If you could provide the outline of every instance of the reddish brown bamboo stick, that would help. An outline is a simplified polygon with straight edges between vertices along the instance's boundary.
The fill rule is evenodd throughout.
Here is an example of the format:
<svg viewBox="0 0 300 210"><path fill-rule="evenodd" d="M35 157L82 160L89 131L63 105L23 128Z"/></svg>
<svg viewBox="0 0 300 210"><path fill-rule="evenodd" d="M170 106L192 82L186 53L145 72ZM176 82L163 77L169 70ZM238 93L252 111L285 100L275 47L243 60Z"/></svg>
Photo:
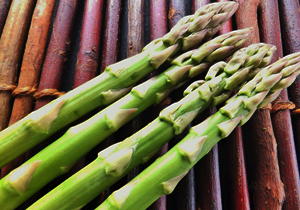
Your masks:
<svg viewBox="0 0 300 210"><path fill-rule="evenodd" d="M85 3L80 39L79 51L77 56L77 60L75 72L74 82L73 89L92 79L97 75L97 71L99 63L100 55L101 33L102 25L104 17L103 15L104 7L104 0L87 0ZM67 178L81 169L87 164L87 158L83 157L65 176L64 178ZM86 120L92 115L88 114L77 122Z"/></svg>
<svg viewBox="0 0 300 210"><path fill-rule="evenodd" d="M106 7L105 30L103 48L103 54L102 59L101 72L103 72L105 68L109 65L118 62L118 57L120 41L121 14L122 8L122 0L109 0ZM102 150L115 143L115 133L109 137L98 146L94 149L96 153ZM98 198L91 202L95 207L99 205L111 194L111 187L102 192ZM93 151L89 153L93 155ZM96 156L93 156L93 160L94 158ZM91 204L87 206L88 208Z"/></svg>
<svg viewBox="0 0 300 210"><path fill-rule="evenodd" d="M39 79L40 73L44 59L46 44L52 16L56 1L57 0L39 0L35 8L32 19L22 63L20 74L18 82L18 86L12 93L15 97L15 98L9 123L10 126L21 119L31 112L33 108L33 99L32 95L36 90ZM16 167L23 163L25 159L25 155L22 155L11 163L2 168L1 176L3 177Z"/></svg>
<svg viewBox="0 0 300 210"><path fill-rule="evenodd" d="M278 0L279 9L280 15L280 20L282 32L282 38L283 50L285 55L291 53L300 51L300 20L299 7L299 3L295 1L285 0L287 1ZM300 106L300 95L299 91L300 87L300 78L298 77L294 83L293 83L289 89L290 93L290 97L292 101L296 105L296 109L293 116L293 125L295 128L294 132L295 136L295 141L298 157L298 164L300 160L300 134L299 130L300 122L300 115L296 113L298 113Z"/></svg>
<svg viewBox="0 0 300 210"><path fill-rule="evenodd" d="M107 66L116 62L117 62L120 42L120 27L121 23L120 16L121 18L122 1L120 0L108 0L107 5L106 11L105 32L103 48L103 53L101 71L102 73L106 67Z"/></svg>
<svg viewBox="0 0 300 210"><path fill-rule="evenodd" d="M243 143L242 133L242 129L238 126L231 135L225 140L221 142L221 146L219 148L224 151L223 154L225 153L226 156L220 158L222 159L229 158L226 160L227 166L223 166L227 168L231 169L225 171L229 173L228 175L230 184L230 187L224 193L229 194L227 202L231 209L242 210L249 210L250 208L248 187L246 170L245 163ZM232 31L232 21L230 18L222 27L219 33L222 34ZM218 0L218 2L223 2L229 0ZM230 193L227 192L230 191Z"/></svg>
<svg viewBox="0 0 300 210"><path fill-rule="evenodd" d="M234 132L229 137L228 142L228 146L229 150L228 151L230 174L231 192L230 204L232 209L241 210L250 210L249 195L247 180L247 176L245 164L244 151L242 133L242 129L239 127L234 130Z"/></svg>
<svg viewBox="0 0 300 210"><path fill-rule="evenodd" d="M86 0L85 7L82 27L81 32L80 42L80 46L77 59L75 74L73 89L95 77L97 73L97 69L99 60L100 42L101 38L100 38L102 22L103 6L104 2L103 0L97 1L99 0Z"/></svg>
<svg viewBox="0 0 300 210"><path fill-rule="evenodd" d="M144 41L144 27L145 23L144 19L145 3L143 0L128 0L128 22L127 20L128 25L127 30L128 28L127 41L127 57L130 57L141 52L145 44ZM130 123L125 126L123 131L125 131L124 134L126 136L130 135L136 132L142 128L146 123L141 116L139 116L134 119ZM127 179L129 181L136 176L139 172L139 167L137 167L134 169L128 174Z"/></svg>
<svg viewBox="0 0 300 210"><path fill-rule="evenodd" d="M299 177L297 165L297 161L295 151L294 140L291 119L290 112L287 108L285 109L276 111L272 115L272 123L275 136L277 143L279 167L280 171L281 179L284 185L285 193L285 201L283 205L283 209L300 209L300 192ZM277 1L273 0L267 0L260 3L261 17L262 17L260 26L261 30L261 40L267 43L274 44L277 48L276 54L274 56L274 61L283 56L281 41L280 30L280 26L278 5ZM288 102L288 94L286 89L280 92L281 93L273 105L284 102Z"/></svg>
<svg viewBox="0 0 300 210"><path fill-rule="evenodd" d="M151 41L160 37L167 33L168 29L167 24L167 9L166 0L151 0L149 1L150 13L150 18L150 41ZM166 210L167 208L167 196L165 195L161 197L149 207L147 208L150 210ZM150 108L150 118L149 120L151 121L156 118L159 114L159 113L166 105L167 104L163 103L171 99L169 98L168 97L165 101L155 106ZM161 150L151 159L154 160L163 155L168 151L168 144L165 144ZM157 75L157 72L152 72L151 76ZM147 163L147 166L151 164L152 161L149 161L149 163Z"/></svg>
<svg viewBox="0 0 300 210"><path fill-rule="evenodd" d="M6 86L0 90L0 131L7 127L9 120L11 110L12 100L11 93L15 88L18 72L24 49L27 35L29 29L30 23L36 0L30 0L26 1L20 0L14 0L11 5L11 7L7 19L0 41L0 85Z"/></svg>
<svg viewBox="0 0 300 210"><path fill-rule="evenodd" d="M194 169L190 169L192 170L187 174L185 178L181 180L181 181L176 188L171 194L167 196L167 205L168 209L180 209L184 210L187 209L194 210L196 207L195 193L194 176ZM168 19L169 27L173 27L178 21L180 19L186 15L187 8L186 7L185 1L174 0L170 0L169 5ZM181 99L183 91L184 91L185 87L183 87L172 93L169 101L177 101ZM175 137L168 145L169 149L173 147L177 143L187 134L189 127L180 135Z"/></svg>
<svg viewBox="0 0 300 210"><path fill-rule="evenodd" d="M52 32L47 51L41 75L39 86L37 92L33 95L37 100L35 106L35 111L48 103L52 100L64 93L57 91L60 89L63 73L64 67L68 57L68 54L71 42L71 37L73 26L75 22L75 19L79 5L79 1L61 0L59 3L55 19L52 28ZM26 159L30 158L49 144L55 138L51 138L43 142L27 152L26 155Z"/></svg>
<svg viewBox="0 0 300 210"><path fill-rule="evenodd" d="M278 144L278 150L279 164L281 176L284 185L286 197L283 207L283 209L300 209L300 192L299 173L298 162L296 158L295 144L291 122L290 114L289 110L280 110L272 115L274 129ZM290 53L300 51L299 41L300 35L300 31L298 27L300 26L299 3L300 2L288 1L278 1L280 8L283 44L286 53ZM290 88L292 101L295 102L297 109L300 105L298 102L300 97L299 90L299 79L298 77L296 83ZM295 120L293 122L295 125L295 140L299 141L298 128L300 124L299 116L295 116ZM276 102L288 101L288 95L286 90L281 92L281 94ZM277 15L279 12L277 8Z"/></svg>
<svg viewBox="0 0 300 210"><path fill-rule="evenodd" d="M9 10L12 0L0 0L0 36L1 36L6 20Z"/></svg>
<svg viewBox="0 0 300 210"><path fill-rule="evenodd" d="M210 0L193 0L192 3L192 13L196 13L194 12L200 7L210 3Z"/></svg>
<svg viewBox="0 0 300 210"><path fill-rule="evenodd" d="M61 0L59 3L56 16L53 25L53 29L48 47L46 56L41 75L38 91L34 96L39 96L35 105L35 110L45 105L51 101L51 100L60 95L58 91L60 88L62 77L63 72L68 56L71 40L72 30L74 25L79 3L79 1L75 0Z"/></svg>
<svg viewBox="0 0 300 210"><path fill-rule="evenodd" d="M206 210L218 210L222 209L221 193L220 184L219 168L218 153L218 145L215 145L210 152L201 159L197 164L195 168L196 172L195 174L196 180L196 191L197 205L197 209Z"/></svg>
<svg viewBox="0 0 300 210"><path fill-rule="evenodd" d="M222 209L221 189L220 186L219 166L218 155L218 146L216 145L199 163L195 166L196 202L196 209ZM192 11L193 13L201 6L211 3L210 1L206 0L192 0ZM202 118L205 119L205 115L203 114Z"/></svg>
<svg viewBox="0 0 300 210"><path fill-rule="evenodd" d="M232 31L232 24L231 17L221 28L219 32L221 34L227 33L231 31ZM217 0L217 2L227 2L230 0Z"/></svg>
<svg viewBox="0 0 300 210"><path fill-rule="evenodd" d="M253 208L258 209L281 209L284 198L284 191L280 176L277 157L276 142L271 122L270 110L262 109L255 113L246 125L248 128L248 133L244 133L249 137L248 144L251 144L253 151L251 151L251 158L253 162L253 179L249 182L253 187L253 193L252 197L253 203ZM239 1L240 5L236 15L236 19L238 28L243 28L251 26L254 27L254 34L248 39L247 44L253 43L257 43L260 41L259 37L257 17L258 1Z"/></svg>

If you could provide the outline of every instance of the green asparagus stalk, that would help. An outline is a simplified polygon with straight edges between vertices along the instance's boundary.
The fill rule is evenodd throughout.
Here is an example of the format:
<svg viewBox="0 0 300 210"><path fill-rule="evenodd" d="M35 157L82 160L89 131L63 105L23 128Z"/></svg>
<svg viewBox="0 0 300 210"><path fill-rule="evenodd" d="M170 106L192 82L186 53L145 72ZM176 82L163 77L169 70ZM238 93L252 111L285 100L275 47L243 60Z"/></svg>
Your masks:
<svg viewBox="0 0 300 210"><path fill-rule="evenodd" d="M15 124L0 132L0 168L59 130L97 107L111 103L127 93L132 85L158 67L168 59L183 50L196 46L197 44L215 33L225 21L233 15L237 8L237 3L233 2L226 2L222 3L214 3L199 9L195 14L181 19L178 23L170 32L160 39L152 42L139 54L107 67L103 73L97 77L77 88L71 91L40 109L30 114Z"/></svg>
<svg viewBox="0 0 300 210"><path fill-rule="evenodd" d="M139 132L119 144L113 146L100 153L98 158L92 163L81 171L74 175L28 209L75 209L80 208L127 173L133 168L142 162L150 158L157 150L174 136L182 131L194 118L199 113L212 104L215 105L221 101L226 99L234 88L243 81L248 73L255 68L267 65L270 61L275 48L274 46L265 44L255 44L237 51L232 57L231 61L227 64L223 62L218 63L211 67L206 78L211 80L206 82L199 87L200 94L195 91L187 96L179 102L174 104L167 108L162 112L161 116ZM183 58L181 57L172 62L177 63ZM193 89L197 87L198 83L190 87ZM194 51L192 58L199 54ZM223 69L226 69L229 73L223 72ZM227 92L222 94L226 88ZM219 75L212 79L218 73ZM193 70L188 73L192 74ZM135 155L132 156L133 150Z"/></svg>
<svg viewBox="0 0 300 210"><path fill-rule="evenodd" d="M83 156L102 141L130 120L136 116L152 104L158 103L163 99L177 86L187 81L188 77L194 77L207 69L210 62L220 60L226 58L239 48L244 43L251 33L253 29L249 28L228 33L218 37L202 45L199 49L188 52L177 58L172 61L172 66L163 73L132 89L131 92L113 104L109 106L85 122L71 128L59 139L40 152L14 171L7 175L4 179L0 180L0 209L11 209L15 208L48 183L55 178L65 173ZM270 60L274 50L274 46L262 45L257 47L265 52L262 57ZM19 178L13 184L9 181L16 173L18 173ZM29 166L33 166L32 171L28 172L23 169ZM17 187L22 185L26 186L21 190ZM11 193L7 193L7 189L10 189ZM24 174L19 172L24 170ZM254 54L257 54L255 50Z"/></svg>
<svg viewBox="0 0 300 210"><path fill-rule="evenodd" d="M222 139L228 136L236 126L246 123L258 107L262 107L274 100L278 95L282 89L291 85L300 72L299 53L288 56L271 66L263 70L251 81L246 84L238 93L238 94L230 99L227 104L216 113L195 127L191 128L189 134L181 141L162 157L158 159L130 182L120 189L112 193L96 210L106 210L145 209L152 203L162 195L171 193L179 182L188 172L204 155L208 153L215 144ZM137 152L133 149L132 153Z"/></svg>

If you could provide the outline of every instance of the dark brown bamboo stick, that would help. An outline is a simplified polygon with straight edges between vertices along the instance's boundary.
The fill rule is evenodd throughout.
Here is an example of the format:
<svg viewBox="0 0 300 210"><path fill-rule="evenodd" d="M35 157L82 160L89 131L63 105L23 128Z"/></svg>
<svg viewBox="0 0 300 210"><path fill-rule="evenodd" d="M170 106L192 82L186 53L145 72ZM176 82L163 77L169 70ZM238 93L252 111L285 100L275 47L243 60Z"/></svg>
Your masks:
<svg viewBox="0 0 300 210"><path fill-rule="evenodd" d="M195 210L196 208L195 192L194 175L194 169L192 169L180 182L172 193L166 197L167 201L167 209L179 209L186 210L184 209ZM178 21L180 19L186 15L187 10L186 6L185 1L174 0L170 0L169 3L168 21L169 27L173 27ZM186 86L180 88L173 93L172 93L169 101L177 101L182 98L182 94ZM190 128L188 128L180 135L175 137L168 145L169 149L171 148L185 136Z"/></svg>
<svg viewBox="0 0 300 210"><path fill-rule="evenodd" d="M150 12L149 16L150 20L149 19L150 25L150 41L151 41L160 37L167 33L168 28L167 25L167 9L166 0L150 0L149 2ZM161 197L149 207L148 206L148 210L166 210L167 208L167 196L165 195ZM164 103L171 99L169 98L168 97L165 101L153 107L151 107L150 112L150 122L158 116L160 111L167 105ZM165 144L163 147L157 154L153 159L154 160L166 153L168 149L168 144ZM151 76L157 75L157 72L152 72ZM151 164L149 160L149 162L147 166Z"/></svg>
<svg viewBox="0 0 300 210"><path fill-rule="evenodd" d="M6 20L9 10L12 0L0 0L0 38L5 24Z"/></svg>
<svg viewBox="0 0 300 210"><path fill-rule="evenodd" d="M7 19L0 41L0 83L1 87L0 94L0 131L7 127L9 121L11 110L12 100L11 93L15 88L18 73L24 49L32 15L36 1L37 0L30 0L26 1L20 0L14 0L11 5L9 13Z"/></svg>
<svg viewBox="0 0 300 210"><path fill-rule="evenodd" d="M287 0L286 1L278 0L279 9L280 15L280 21L282 33L282 42L284 54L286 55L291 53L300 51L300 16L298 11L299 7L299 3L295 1L291 1ZM293 83L289 89L291 101L296 105L296 109L293 116L292 115L294 129L295 141L298 158L298 164L300 160L300 135L299 131L300 121L300 115L296 113L298 113L300 106L300 95L299 91L300 85L300 78L298 77L294 83Z"/></svg>
<svg viewBox="0 0 300 210"><path fill-rule="evenodd" d="M120 42L120 35L122 3L121 0L108 0L106 6L105 29L103 47L103 53L102 60L101 71L102 73L107 66L117 62L118 58ZM115 133L109 137L98 146L94 149L96 153L102 150L115 143ZM92 202L95 207L99 205L111 194L111 188L108 188L97 198ZM93 155L93 151L89 153ZM88 204L87 208L90 206Z"/></svg>
<svg viewBox="0 0 300 210"><path fill-rule="evenodd" d="M299 141L299 136L296 135L298 130L297 126L299 122L299 116L295 117L295 127L296 133L294 141L293 132L291 123L290 112L288 109L276 111L272 116L274 130L278 145L278 152L279 164L281 176L284 186L286 198L282 209L300 209L300 191L299 174L298 163L296 156L295 141L297 138ZM299 25L300 27L299 2L289 1L289 0L284 2L278 1L280 8L282 25L282 29L283 44L285 48L285 53L292 53L300 50L299 40L294 40L294 38L299 38L300 34ZM292 102L296 97L298 101L300 96L297 82L299 85L299 77L296 83L291 88ZM287 90L283 90L275 103L288 102L288 95ZM298 42L298 48L295 42L293 46L289 46L293 41ZM278 5L275 5L277 9L277 14L279 14ZM296 108L300 105L296 103ZM277 25L279 26L279 19ZM294 27L288 27L292 25ZM281 49L281 55L283 54Z"/></svg>
<svg viewBox="0 0 300 210"><path fill-rule="evenodd" d="M196 197L196 209L222 209L222 203L220 183L219 167L218 154L218 146L216 145L195 167L195 175ZM192 12L194 12L201 6L211 3L211 1L205 0L192 0ZM200 122L200 118L206 119L203 113L198 120Z"/></svg>
<svg viewBox="0 0 300 210"><path fill-rule="evenodd" d="M284 191L282 182L281 182L277 157L276 142L272 126L270 112L266 109L261 109L255 113L246 125L248 128L248 133L244 133L249 137L247 144L251 144L252 151L251 152L251 158L253 163L252 174L253 172L252 180L250 180L250 185L253 186L253 194L251 195L253 202L253 208L258 209L281 209L284 198ZM257 13L259 1L239 1L240 5L236 14L237 28L243 28L251 26L254 27L254 34L248 39L247 44L260 42L257 17Z"/></svg>
<svg viewBox="0 0 300 210"><path fill-rule="evenodd" d="M92 79L97 75L98 68L100 59L100 55L101 33L104 18L105 18L103 14L104 10L104 0L87 0L85 3L80 39L79 51L77 56L77 60L75 72L74 82L73 89ZM88 162L88 155L92 154L96 154L92 151L86 156L80 159L65 177L66 178L72 175L84 167ZM88 119L92 114L88 114L79 120L77 123ZM97 205L100 203L96 200L91 202L91 205ZM92 208L91 206L87 205L88 210Z"/></svg>
<svg viewBox="0 0 300 210"><path fill-rule="evenodd" d="M12 93L15 97L10 119L9 125L11 125L18 121L27 115L32 111L33 107L33 103L34 99L32 95L37 89L37 85L39 81L40 72L43 64L46 46L47 38L50 26L51 20L55 5L56 0L38 0L37 4L34 11L29 32L25 50L22 62L18 83L18 87ZM17 167L23 163L25 159L25 155L22 155L11 163L2 168L1 176L3 177L16 167Z"/></svg>
<svg viewBox="0 0 300 210"><path fill-rule="evenodd" d="M222 187L223 194L221 195L228 194L222 198L227 205L230 209L243 210L249 210L250 208L249 195L246 170L243 145L242 130L240 127L237 127L229 137L225 140L219 143L219 147L223 155L220 160L220 164L222 164L222 158L227 164L222 167L227 169L222 172L227 174L229 185L228 189L223 189L223 185ZM220 30L219 34L223 34L232 31L232 21L230 18L223 26ZM218 2L223 2L229 0L218 0ZM229 199L225 201L224 198Z"/></svg>
<svg viewBox="0 0 300 210"><path fill-rule="evenodd" d="M218 155L218 145L215 145L210 152L206 155L197 163L195 168L196 172L195 173L196 187L197 209L206 210L218 210L222 209L221 191L220 186L219 166Z"/></svg>
<svg viewBox="0 0 300 210"><path fill-rule="evenodd" d="M86 0L85 7L82 27L81 31L80 44L77 60L75 74L73 89L95 77L97 73L98 64L99 60L100 42L101 38L100 38L102 22L103 8L104 1L92 0ZM93 10L95 12L90 12Z"/></svg>
<svg viewBox="0 0 300 210"><path fill-rule="evenodd" d="M105 31L103 49L101 72L103 72L106 67L107 66L116 62L117 62L120 42L120 33L121 19L122 1L120 0L108 0L106 10Z"/></svg>
<svg viewBox="0 0 300 210"><path fill-rule="evenodd" d="M228 151L230 174L230 184L233 186L230 188L231 192L230 205L232 208L230 209L243 210L250 210L249 191L248 192L247 176L245 163L242 131L243 130L239 127L234 130L234 132L228 138Z"/></svg>
<svg viewBox="0 0 300 210"><path fill-rule="evenodd" d="M193 0L192 3L192 13L196 13L194 12L200 7L210 3L210 0Z"/></svg>
<svg viewBox="0 0 300 210"><path fill-rule="evenodd" d="M145 6L145 2L142 0L128 0L128 16L127 25L128 23L127 30L127 57L130 57L141 52L145 44L144 39L144 30L145 22L144 18ZM130 122L125 126L123 130L125 136L131 135L141 129L146 123L141 116L138 116ZM139 167L137 167L131 171L127 176L127 180L129 181L137 175L140 171L139 172Z"/></svg>
<svg viewBox="0 0 300 210"><path fill-rule="evenodd" d="M232 22L230 18L221 28L219 32L221 34L222 34L232 31ZM227 2L230 0L217 0L217 2Z"/></svg>
<svg viewBox="0 0 300 210"><path fill-rule="evenodd" d="M79 1L75 0L60 0L57 11L53 26L53 28L46 55L41 75L40 82L38 88L38 92L34 95L37 99L35 106L35 111L48 103L56 97L60 96L61 93L57 91L60 89L63 72L65 68L65 64L68 58L68 55L71 43L71 37L79 4Z"/></svg>

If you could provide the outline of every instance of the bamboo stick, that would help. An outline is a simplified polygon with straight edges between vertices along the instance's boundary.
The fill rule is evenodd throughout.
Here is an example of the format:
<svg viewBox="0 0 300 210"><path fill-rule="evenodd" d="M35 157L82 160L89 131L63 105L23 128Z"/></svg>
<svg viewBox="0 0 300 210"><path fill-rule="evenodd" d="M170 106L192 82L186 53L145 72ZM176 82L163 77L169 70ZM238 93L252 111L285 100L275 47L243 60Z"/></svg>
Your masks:
<svg viewBox="0 0 300 210"><path fill-rule="evenodd" d="M118 57L120 44L120 37L122 2L121 0L109 0L106 6L105 29L103 47L103 54L102 59L101 72L103 72L106 67L118 61ZM97 153L115 143L116 138L116 134L109 137L91 152L90 151L89 155ZM87 205L87 208L94 208L104 201L111 193L111 188L108 188L99 196L92 201L91 204ZM93 156L91 159L95 158Z"/></svg>
<svg viewBox="0 0 300 210"><path fill-rule="evenodd" d="M193 210L196 208L195 192L194 177L194 171L192 168L192 172L187 174L180 185L178 185L178 188L174 190L172 194L171 194L166 197L167 201L167 207L170 209L176 209L176 208L184 210L186 209ZM185 1L175 0L170 0L169 5L168 19L169 27L173 27L177 22L181 18L186 15L187 10L186 6ZM170 150L175 144L181 140L188 131L188 127L181 135L177 136L167 145ZM185 86L178 89L169 100L173 101L177 101L182 98L182 94L185 88ZM200 7L196 8L197 9Z"/></svg>
<svg viewBox="0 0 300 210"><path fill-rule="evenodd" d="M15 97L10 119L8 124L11 125L18 121L27 115L32 111L34 98L33 99L32 95L37 89L37 85L39 81L40 72L43 64L46 46L47 38L50 26L51 20L55 5L56 0L38 0L37 4L34 11L29 32L28 37L24 54L18 82L18 86L12 93ZM23 163L25 159L25 155L22 155L11 163L2 168L1 176L4 176L9 173L9 172Z"/></svg>
<svg viewBox="0 0 300 210"><path fill-rule="evenodd" d="M300 195L299 170L298 166L299 156L298 152L298 162L296 158L295 143L298 143L298 149L299 147L299 133L298 125L300 125L300 120L299 115L293 116L293 121L295 133L295 140L293 137L293 133L290 119L290 112L287 110L280 110L272 115L275 134L278 141L278 154L280 171L285 190L286 199L283 205L283 209L300 209ZM282 41L284 52L284 54L300 51L299 41L300 35L300 31L298 27L300 27L299 2L287 0L288 1L283 1L279 0L278 3L279 8L276 12L280 14L280 19L282 30ZM298 77L295 82L290 88L290 95L291 99L295 104L298 110L300 106L299 100L300 98L299 89L299 84L300 78ZM288 101L287 90L281 93L277 102ZM279 122L284 120L284 122Z"/></svg>
<svg viewBox="0 0 300 210"><path fill-rule="evenodd" d="M0 131L7 127L9 120L11 109L12 101L11 92L15 89L15 85L17 81L17 77L19 69L20 64L22 57L29 28L31 19L35 4L36 4L36 0L30 0L26 1L18 0L14 0L11 5L11 7L7 19L0 41L0 83L1 87L0 96Z"/></svg>
<svg viewBox="0 0 300 210"><path fill-rule="evenodd" d="M98 2L98 0L87 0L85 4L85 8L81 33L80 44L77 60L75 74L73 89L95 77L97 73L97 69L99 60L100 42L100 36L101 32L102 22L103 7L104 1L102 0ZM90 12L93 10L94 12Z"/></svg>
<svg viewBox="0 0 300 210"><path fill-rule="evenodd" d="M256 112L246 125L248 137L247 143L252 147L251 154L252 163L253 168L248 168L247 172L254 172L248 177L251 177L249 184L253 186L253 190L250 195L253 201L253 208L258 209L281 209L284 198L284 191L280 176L279 168L277 158L276 142L271 122L270 110L262 109ZM257 16L259 1L243 1L239 1L239 8L236 13L237 28L242 28L250 26L255 28L253 35L247 40L246 44L260 42L259 35Z"/></svg>
<svg viewBox="0 0 300 210"><path fill-rule="evenodd" d="M218 146L215 146L209 154L195 166L196 188L196 208L207 209L221 209L222 207L221 195L220 184L219 167L218 154ZM192 3L192 11L194 11L198 8L207 4L211 2L208 0L193 0ZM205 185L200 185L199 179L206 179L207 181Z"/></svg>
<svg viewBox="0 0 300 210"><path fill-rule="evenodd" d="M160 37L167 32L168 29L167 24L167 9L166 0L151 0L150 2L149 0L150 14L150 21L150 41L151 41ZM167 208L167 196L165 195L161 197L148 208L150 210L166 210ZM158 116L160 111L165 107L166 107L166 102L170 100L169 96L165 101L155 106L150 109L150 113L151 119L149 119L150 121L154 120L156 116ZM157 153L153 159L154 160L166 153L168 149L168 144L165 144L161 150ZM157 71L150 75L153 76L157 74ZM150 160L148 164L147 162L147 166L151 164L152 160L151 162Z"/></svg>
<svg viewBox="0 0 300 210"><path fill-rule="evenodd" d="M242 131L241 127L237 127L232 133L231 135L227 137L226 141L222 141L219 143L221 152L220 164L224 166L220 167L226 168L226 172L228 172L228 179L229 185L228 189L222 189L222 195L223 205L227 204L231 209L242 210L249 210L250 208L249 193L247 179L247 174L246 170L244 153ZM232 30L232 23L231 19L224 24L220 30L220 34L226 33ZM218 2L223 2L229 0L218 0ZM222 163L222 159L225 163L227 164ZM221 186L225 188L224 184ZM221 181L225 180L221 178ZM227 169L230 168L230 170Z"/></svg>
<svg viewBox="0 0 300 210"><path fill-rule="evenodd" d="M9 10L12 0L0 0L0 36L1 36L6 20Z"/></svg>
<svg viewBox="0 0 300 210"><path fill-rule="evenodd" d="M69 51L71 43L71 36L75 21L75 19L78 9L79 1L74 0L70 2L70 0L61 0L59 3L56 16L54 22L53 26L53 30L51 36L42 70L38 91L35 95L37 99L35 106L35 110L36 110L50 102L53 98L60 96L61 93L57 92L60 88L62 79L63 72L65 68L65 64L68 58Z"/></svg>
<svg viewBox="0 0 300 210"><path fill-rule="evenodd" d="M128 0L128 18L127 25L128 23L127 30L128 30L127 37L127 57L130 57L142 51L143 47L145 46L144 37L144 27L145 23L144 16L145 6L145 2L142 0ZM147 123L143 121L143 117L139 116L138 116L125 126L123 130L123 135L127 136L138 131L139 130ZM135 177L139 172L139 167L137 167L131 171L127 176L127 181L129 181Z"/></svg>

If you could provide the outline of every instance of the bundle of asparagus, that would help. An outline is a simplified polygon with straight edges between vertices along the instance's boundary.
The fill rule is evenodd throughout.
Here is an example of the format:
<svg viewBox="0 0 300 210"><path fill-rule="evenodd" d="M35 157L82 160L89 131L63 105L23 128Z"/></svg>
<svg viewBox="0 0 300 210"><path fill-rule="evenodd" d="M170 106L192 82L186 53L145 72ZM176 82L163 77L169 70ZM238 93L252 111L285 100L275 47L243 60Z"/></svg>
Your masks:
<svg viewBox="0 0 300 210"><path fill-rule="evenodd" d="M64 182L28 209L47 209L51 208L66 209L75 209L81 207L125 175L132 169L139 164L146 161L151 157L167 142L176 135L180 134L187 125L201 112L211 105L214 106L227 99L233 89L247 79L255 75L257 69L266 65L271 61L275 46L264 44L254 44L236 52L228 63L220 62L211 67L206 77L209 80L196 89L200 92L194 91L180 101L170 106L163 111L159 117L143 129L121 143L114 145L100 153L98 158L93 162L82 170ZM183 58L178 57L181 59L176 59L172 62L177 63ZM196 88L197 84L190 85L192 89ZM214 79L210 79L217 74L219 74ZM228 34L216 38L217 39L228 35ZM238 32L231 32L230 34L235 34ZM190 56L193 58L197 53ZM203 46L210 46L206 44Z"/></svg>
<svg viewBox="0 0 300 210"><path fill-rule="evenodd" d="M230 55L239 48L244 43L251 33L253 29L249 28L231 32L218 37L202 45L199 49L188 52L180 56L172 61L172 66L158 76L147 81L136 87L128 94L118 101L103 110L85 122L71 128L59 139L30 159L20 167L13 171L0 181L0 207L9 209L16 207L52 180L57 177L67 172L84 155L131 119L136 116L152 104L158 103L163 99L177 86L187 81L188 77L193 77L201 73L206 70L211 62L224 59ZM232 64L228 68L228 74L224 73L220 78L229 78L230 82L234 78L241 75L245 76L249 72L250 67L243 71L233 74L244 62L245 66L250 65L254 67L263 66L270 62L274 49L273 45L258 44L260 45L254 45L247 50L239 51L233 58ZM257 63L252 63L254 59Z"/></svg>
<svg viewBox="0 0 300 210"><path fill-rule="evenodd" d="M0 135L0 167L1 167L39 143L65 126L97 107L109 104L116 100L128 92L131 86L152 71L157 68L168 59L176 55L183 50L186 50L199 44L201 41L210 37L217 32L224 22L233 15L237 8L237 3L233 2L226 2L222 3L214 3L201 8L193 15L182 18L174 28L161 39L155 40L145 47L143 52L137 55L107 67L101 75L78 87L63 96L40 109L28 115L24 118L1 132Z"/></svg>
<svg viewBox="0 0 300 210"><path fill-rule="evenodd" d="M219 111L198 125L192 128L187 136L162 157L158 159L151 165L126 185L119 190L115 192L98 207L97 210L106 209L114 210L115 209L145 209L153 202L162 195L172 193L177 184L200 159L220 140L227 137L236 126L242 125L248 121L257 108L263 107L274 100L278 96L282 89L286 88L292 84L300 72L300 52L287 56L261 71L238 92L238 94L229 99L226 105L222 107ZM105 161L108 162L115 158L106 154ZM136 155L137 144L136 148L132 148L132 156ZM119 152L114 152L115 156L121 153L121 149Z"/></svg>

